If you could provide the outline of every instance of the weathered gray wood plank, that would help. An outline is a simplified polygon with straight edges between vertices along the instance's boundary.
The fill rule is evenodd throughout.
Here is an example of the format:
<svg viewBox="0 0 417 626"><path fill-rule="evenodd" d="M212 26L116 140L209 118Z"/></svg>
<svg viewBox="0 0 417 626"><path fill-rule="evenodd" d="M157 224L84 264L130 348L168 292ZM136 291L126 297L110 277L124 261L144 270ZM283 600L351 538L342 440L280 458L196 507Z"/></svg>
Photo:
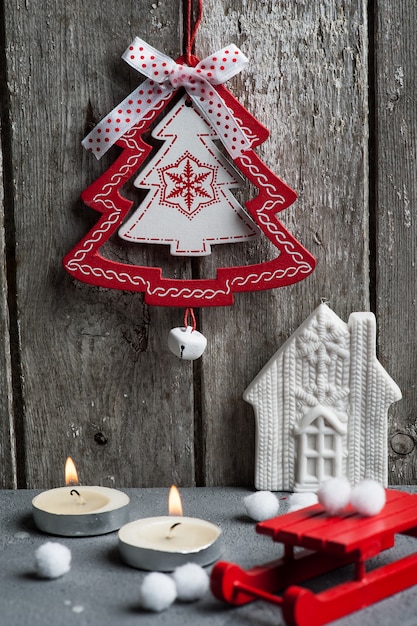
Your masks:
<svg viewBox="0 0 417 626"><path fill-rule="evenodd" d="M4 233L5 213L8 209L4 192L4 185L2 147L0 138L0 260L0 341L0 457L1 461L0 488L9 488L13 485L15 489L17 485L17 468L15 438L14 409L13 403L9 324L8 289L6 273L6 254Z"/></svg>
<svg viewBox="0 0 417 626"><path fill-rule="evenodd" d="M11 108L16 219L18 308L22 358L27 487L45 487L61 484L65 457L71 454L78 465L82 483L131 486L194 484L192 365L180 362L168 352L165 339L170 328L182 322L182 312L145 307L140 295L93 288L73 281L61 267L62 257L83 237L99 217L79 201L80 192L110 165L117 152L98 163L80 147L87 123L98 121L133 89L140 79L119 57L137 34L175 57L180 51L180 2L155 3L150 1L110 3L55 0L19 3L5 0L9 88L11 95ZM152 266L154 258L149 252L148 261Z"/></svg>
<svg viewBox="0 0 417 626"><path fill-rule="evenodd" d="M303 283L269 292L237 295L233 308L202 311L202 328L209 340L209 346L202 360L202 414L201 435L205 448L204 476L208 485L253 483L254 453L254 419L252 409L240 398L244 389L275 351L320 302L321 297L327 298L337 314L346 320L351 311L369 309L368 262L368 190L367 31L366 2L347 3L340 0L326 0L322 2L258 2L254 0L204 0L204 18L197 41L197 55L202 57L232 42L237 44L250 59L250 66L227 86L270 131L270 139L257 150L267 165L299 193L299 198L293 206L280 214L281 221L317 259L317 270ZM216 266L244 264L265 258L270 250L268 243L251 244L250 250L220 246L200 271L214 274Z"/></svg>
<svg viewBox="0 0 417 626"><path fill-rule="evenodd" d="M402 389L404 399L392 407L390 429L390 483L395 484L415 483L417 479L416 470L417 457L416 440L416 367L417 285L416 248L417 226L416 218L417 190L416 154L417 124L416 104L417 96L417 61L415 51L417 28L416 6L414 0L402 0L395 3L380 0L376 1L376 93L377 147L378 161L376 186L377 196L376 216L377 230L377 311L379 323L379 340L380 360Z"/></svg>

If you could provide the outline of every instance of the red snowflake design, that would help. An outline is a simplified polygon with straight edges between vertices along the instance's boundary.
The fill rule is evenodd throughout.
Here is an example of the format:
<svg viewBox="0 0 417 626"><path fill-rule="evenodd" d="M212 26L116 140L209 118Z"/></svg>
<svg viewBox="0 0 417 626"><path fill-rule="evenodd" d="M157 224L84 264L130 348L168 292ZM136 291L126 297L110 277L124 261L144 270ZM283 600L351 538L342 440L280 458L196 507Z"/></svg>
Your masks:
<svg viewBox="0 0 417 626"><path fill-rule="evenodd" d="M163 182L161 190L161 201L166 205L176 208L191 219L200 211L202 207L211 204L217 200L215 188L216 167L201 163L200 161L188 152L185 152L175 164L159 169L160 178Z"/></svg>

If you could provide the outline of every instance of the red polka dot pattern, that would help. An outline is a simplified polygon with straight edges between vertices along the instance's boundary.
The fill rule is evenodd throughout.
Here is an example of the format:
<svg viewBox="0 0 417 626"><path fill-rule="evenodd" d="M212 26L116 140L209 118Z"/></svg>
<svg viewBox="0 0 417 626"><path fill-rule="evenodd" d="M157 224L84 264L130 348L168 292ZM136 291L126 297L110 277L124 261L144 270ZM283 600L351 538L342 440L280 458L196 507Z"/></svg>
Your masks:
<svg viewBox="0 0 417 626"><path fill-rule="evenodd" d="M195 68L178 64L169 57L158 51L139 38L136 38L125 52L122 58L147 78L144 82L99 123L82 142L83 146L89 150L99 158L121 137L131 128L139 122L166 97L173 91L183 87L201 112L216 132L230 154L234 158L240 156L242 152L250 148L250 142L221 97L210 85L220 85L241 71L248 61L245 55L233 44L199 62ZM104 131L106 135L104 142L101 135Z"/></svg>

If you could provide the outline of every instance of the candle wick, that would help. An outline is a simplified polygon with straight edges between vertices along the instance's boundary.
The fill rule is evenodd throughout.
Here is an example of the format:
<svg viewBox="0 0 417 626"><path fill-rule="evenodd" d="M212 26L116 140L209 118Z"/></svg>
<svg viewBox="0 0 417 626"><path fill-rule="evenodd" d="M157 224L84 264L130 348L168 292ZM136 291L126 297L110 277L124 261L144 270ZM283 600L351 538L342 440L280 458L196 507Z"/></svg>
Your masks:
<svg viewBox="0 0 417 626"><path fill-rule="evenodd" d="M173 532L176 527L182 524L180 523L182 522L177 522L173 524L169 529L168 535L165 537L168 539L172 539L174 536Z"/></svg>
<svg viewBox="0 0 417 626"><path fill-rule="evenodd" d="M86 502L85 500L76 489L72 489L70 492L71 497L72 496L75 494L78 496L78 504L85 504Z"/></svg>

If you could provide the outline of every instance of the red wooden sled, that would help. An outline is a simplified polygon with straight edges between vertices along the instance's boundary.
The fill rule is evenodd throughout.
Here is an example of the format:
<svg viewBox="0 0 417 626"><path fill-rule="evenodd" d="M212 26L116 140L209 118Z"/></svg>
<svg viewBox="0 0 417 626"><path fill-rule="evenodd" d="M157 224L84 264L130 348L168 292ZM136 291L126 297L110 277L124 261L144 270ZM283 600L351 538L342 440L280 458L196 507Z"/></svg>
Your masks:
<svg viewBox="0 0 417 626"><path fill-rule="evenodd" d="M319 504L257 524L256 529L258 533L271 536L274 541L283 543L285 548L284 555L281 559L246 571L233 563L220 562L214 567L211 576L211 588L214 595L219 599L235 605L241 605L259 598L280 605L286 624L294 626L319 626L342 617L417 584L417 552L368 572L365 565L366 560L393 546L396 533L417 537L417 496L393 490L387 490L387 502L382 512L374 517L364 517L351 510L339 516L329 516ZM315 593L297 584L350 563L354 563L354 576L352 581L339 584L325 591ZM301 551L293 551L296 545L308 549ZM274 594L284 590L283 595L279 596Z"/></svg>

